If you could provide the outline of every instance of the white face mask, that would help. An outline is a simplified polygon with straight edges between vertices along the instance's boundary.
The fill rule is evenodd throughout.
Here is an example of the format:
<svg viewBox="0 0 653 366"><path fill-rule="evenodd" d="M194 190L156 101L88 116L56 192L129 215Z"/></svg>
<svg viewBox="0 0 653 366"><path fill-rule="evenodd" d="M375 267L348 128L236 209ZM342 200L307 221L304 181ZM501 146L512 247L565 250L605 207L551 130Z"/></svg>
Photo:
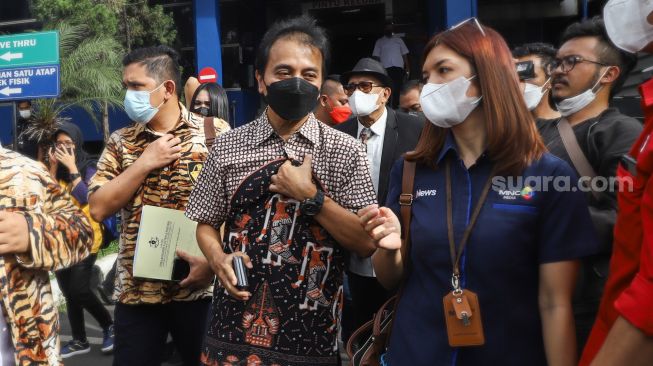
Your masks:
<svg viewBox="0 0 653 366"><path fill-rule="evenodd" d="M524 96L525 101L529 111L533 110L539 105L542 98L545 93L544 88L549 82L550 78L541 86L538 86L527 82L525 83Z"/></svg>
<svg viewBox="0 0 653 366"><path fill-rule="evenodd" d="M467 79L462 76L446 84L427 83L423 88L420 97L420 102L424 113L427 119L436 126L444 128L450 128L463 122L467 117L478 105L482 97L468 97L466 94L471 84L470 80L476 76Z"/></svg>
<svg viewBox="0 0 653 366"><path fill-rule="evenodd" d="M21 118L25 119L29 119L31 116L31 110L19 110L19 114Z"/></svg>
<svg viewBox="0 0 653 366"><path fill-rule="evenodd" d="M380 96L380 93L375 94L371 93L364 93L359 90L355 90L355 91L348 99L351 110L353 115L357 117L366 116L378 109L378 105L377 103Z"/></svg>
<svg viewBox="0 0 653 366"><path fill-rule="evenodd" d="M601 75L593 86L585 91L573 97L568 98L556 103L556 108L564 118L574 114L581 110L591 103L596 98L596 94L600 88L595 92L594 90L599 83L601 78L606 74L609 68Z"/></svg>
<svg viewBox="0 0 653 366"><path fill-rule="evenodd" d="M641 51L645 46L653 40L653 25L649 24L646 19L653 9L653 0L611 0L605 5L603 14L606 29L609 36L613 43L618 47L626 51L634 53Z"/></svg>

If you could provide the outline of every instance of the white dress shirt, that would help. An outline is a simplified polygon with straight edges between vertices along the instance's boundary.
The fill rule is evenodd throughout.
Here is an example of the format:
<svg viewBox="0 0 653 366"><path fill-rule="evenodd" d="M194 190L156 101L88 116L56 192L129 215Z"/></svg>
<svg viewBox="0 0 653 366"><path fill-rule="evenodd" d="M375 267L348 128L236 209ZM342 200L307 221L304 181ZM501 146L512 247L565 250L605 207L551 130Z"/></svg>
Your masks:
<svg viewBox="0 0 653 366"><path fill-rule="evenodd" d="M379 186L379 182L381 162L385 133L387 122L387 110L384 106L384 111L380 118L371 125L372 134L367 141L367 156L369 164L371 176L375 191L378 196ZM362 276L371 277L375 276L372 265L371 258L360 258L353 253L350 257L349 270L352 272ZM357 136L360 136L361 130L366 127L359 122ZM382 205L383 203L378 203Z"/></svg>
<svg viewBox="0 0 653 366"><path fill-rule="evenodd" d="M410 53L404 42L401 38L393 36L394 37L384 37L379 38L376 42L373 52L373 57L379 57L384 68L397 67L404 68L404 62L403 55Z"/></svg>

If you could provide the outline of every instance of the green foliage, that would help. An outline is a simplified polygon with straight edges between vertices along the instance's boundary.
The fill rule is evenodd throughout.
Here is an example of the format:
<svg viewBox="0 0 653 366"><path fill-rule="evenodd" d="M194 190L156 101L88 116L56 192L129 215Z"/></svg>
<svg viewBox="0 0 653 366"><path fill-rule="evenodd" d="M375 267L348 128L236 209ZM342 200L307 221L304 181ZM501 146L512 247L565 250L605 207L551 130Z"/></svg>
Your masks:
<svg viewBox="0 0 653 366"><path fill-rule="evenodd" d="M145 2L141 0L117 0L123 2L123 4L115 8L122 15L118 24L119 28L119 36L123 45L128 49L162 44L163 45L173 45L177 35L175 24L173 19L169 14L165 13L162 5L150 6Z"/></svg>
<svg viewBox="0 0 653 366"><path fill-rule="evenodd" d="M171 15L165 12L161 5L151 6L144 0L31 0L33 13L38 19L48 23L53 23L64 19L71 24L84 24L88 26L90 35L104 35L115 37L122 45L126 49L162 44L172 46L177 36L175 24Z"/></svg>
<svg viewBox="0 0 653 366"><path fill-rule="evenodd" d="M25 133L38 138L48 138L48 134L54 131L62 120L61 115L65 110L74 106L83 108L98 126L103 122L104 128L108 132L107 108L113 107L122 108L122 69L121 60L126 51L134 48L159 44L172 45L176 38L176 28L171 15L165 12L162 6L149 6L147 0L30 0L33 15L45 24L44 29L57 29L60 35L61 81L61 96L57 99L34 100L33 104L35 111L34 121Z"/></svg>
<svg viewBox="0 0 653 366"><path fill-rule="evenodd" d="M118 31L118 18L116 12L110 5L108 1L86 0L32 0L32 11L36 18L47 23L52 23L65 20L71 24L84 24L88 26L89 35L102 35L115 36Z"/></svg>
<svg viewBox="0 0 653 366"><path fill-rule="evenodd" d="M62 113L69 108L75 106L83 108L99 127L105 103L111 107L122 108L122 67L120 62L122 55L122 47L113 37L100 35L89 37L89 29L84 25L73 25L64 21L57 23L54 27L46 26L45 29L53 29L59 32L60 39L61 95L56 99L40 99L34 101L34 121L26 133L33 136L40 134L47 136L49 131L54 131L61 120Z"/></svg>

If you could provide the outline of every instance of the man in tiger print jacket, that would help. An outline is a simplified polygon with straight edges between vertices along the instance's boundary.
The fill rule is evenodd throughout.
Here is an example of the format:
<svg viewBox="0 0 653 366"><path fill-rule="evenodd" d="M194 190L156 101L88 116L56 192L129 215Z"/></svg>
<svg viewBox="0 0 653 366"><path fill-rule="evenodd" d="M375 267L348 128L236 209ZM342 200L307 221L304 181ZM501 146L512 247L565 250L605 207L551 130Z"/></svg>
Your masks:
<svg viewBox="0 0 653 366"><path fill-rule="evenodd" d="M53 301L48 272L72 265L86 257L93 242L93 233L88 219L71 201L69 197L39 163L12 151L0 147L0 289L1 293L0 304L3 315L0 319L0 361L1 365L37 366L41 365L54 366L62 365L59 355L59 327L57 309ZM14 353L13 361L10 350Z"/></svg>

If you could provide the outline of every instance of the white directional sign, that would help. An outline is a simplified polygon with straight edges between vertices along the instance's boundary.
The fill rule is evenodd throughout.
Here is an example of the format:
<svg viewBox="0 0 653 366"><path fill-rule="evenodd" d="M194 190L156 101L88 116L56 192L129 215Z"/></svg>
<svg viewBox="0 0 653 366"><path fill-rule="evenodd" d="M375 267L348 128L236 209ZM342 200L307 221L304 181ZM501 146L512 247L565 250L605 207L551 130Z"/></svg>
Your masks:
<svg viewBox="0 0 653 366"><path fill-rule="evenodd" d="M23 53L17 53L7 52L1 55L0 54L0 59L10 62L13 60L20 59L24 58L23 57Z"/></svg>

